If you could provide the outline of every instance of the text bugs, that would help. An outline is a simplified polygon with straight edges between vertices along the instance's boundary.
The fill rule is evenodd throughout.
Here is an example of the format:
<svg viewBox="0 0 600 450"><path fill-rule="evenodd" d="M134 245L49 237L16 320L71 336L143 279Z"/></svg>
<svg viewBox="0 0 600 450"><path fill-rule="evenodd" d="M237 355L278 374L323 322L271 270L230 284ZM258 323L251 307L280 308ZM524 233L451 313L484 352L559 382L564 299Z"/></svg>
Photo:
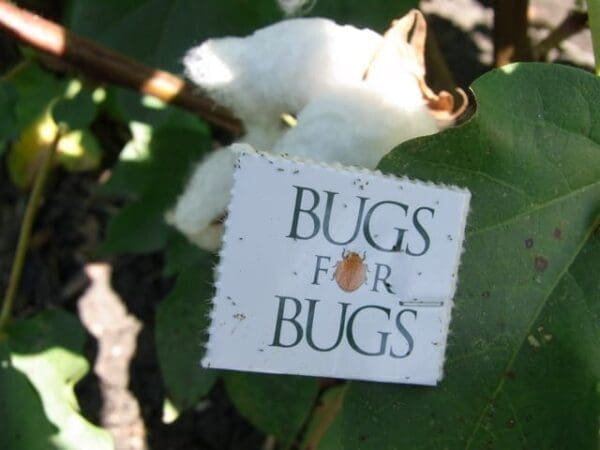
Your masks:
<svg viewBox="0 0 600 450"><path fill-rule="evenodd" d="M366 257L366 251L361 258L356 252L347 252L345 249L342 253L342 259L336 263L335 268L334 277L338 285L343 291L350 292L357 290L360 286L366 282L367 278L367 266L364 262Z"/></svg>

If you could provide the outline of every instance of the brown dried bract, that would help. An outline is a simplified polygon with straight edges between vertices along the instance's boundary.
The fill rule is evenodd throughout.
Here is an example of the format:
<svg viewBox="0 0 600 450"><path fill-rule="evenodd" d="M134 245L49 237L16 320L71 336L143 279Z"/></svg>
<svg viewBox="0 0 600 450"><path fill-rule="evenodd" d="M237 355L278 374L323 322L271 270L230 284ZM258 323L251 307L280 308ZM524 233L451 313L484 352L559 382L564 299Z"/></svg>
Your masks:
<svg viewBox="0 0 600 450"><path fill-rule="evenodd" d="M469 102L467 95L461 88L455 88L455 95L447 91L443 90L436 94L427 84L425 80L426 69L425 64L425 48L427 33L427 25L424 15L414 8L401 18L393 21L390 27L384 34L384 43L374 58L365 74L365 79L369 77L369 73L373 67L381 64L380 60L391 57L404 60L405 65L411 67L418 82L423 98L431 113L438 123L439 127L443 128L453 125L458 117L467 109ZM456 104L459 97L460 102Z"/></svg>

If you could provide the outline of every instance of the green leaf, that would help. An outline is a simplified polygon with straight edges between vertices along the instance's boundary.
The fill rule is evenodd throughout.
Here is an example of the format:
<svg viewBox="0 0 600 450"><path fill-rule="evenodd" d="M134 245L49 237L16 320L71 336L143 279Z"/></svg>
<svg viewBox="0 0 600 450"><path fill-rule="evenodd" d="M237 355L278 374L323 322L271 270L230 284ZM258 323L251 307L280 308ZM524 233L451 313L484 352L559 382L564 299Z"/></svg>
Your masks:
<svg viewBox="0 0 600 450"><path fill-rule="evenodd" d="M151 65L177 72L181 70L180 61L188 48L210 37L233 35L244 35L281 18L282 14L274 0L258 0L250 2L245 0L202 1L190 0L145 0L129 1L122 5L119 1L98 2L87 0L74 0L70 17L70 26L74 31L88 36ZM101 18L101 24L95 19L98 14Z"/></svg>
<svg viewBox="0 0 600 450"><path fill-rule="evenodd" d="M190 243L186 237L179 233L173 233L168 240L165 250L165 264L163 272L166 277L175 275L183 271L193 264L210 258L210 254L207 252Z"/></svg>
<svg viewBox="0 0 600 450"><path fill-rule="evenodd" d="M400 448L441 449L516 448L597 450L598 442L600 359L600 285L597 277L600 267L599 235L592 236L600 210L600 98L600 80L581 70L555 65L527 64L509 66L481 77L473 86L478 108L473 118L462 126L401 145L379 164L384 172L468 187L472 193L472 210L469 217L443 381L435 388L351 383L339 420L341 437L346 448L383 450Z"/></svg>
<svg viewBox="0 0 600 450"><path fill-rule="evenodd" d="M386 0L365 1L363 0L317 0L314 7L308 11L311 16L320 16L332 18L337 22L341 24L350 24L360 27L366 27L382 33L389 27L392 21L401 17L412 8L417 8L420 3L416 0L403 0L391 2Z"/></svg>
<svg viewBox="0 0 600 450"><path fill-rule="evenodd" d="M0 421L2 428L0 435L0 448L16 450L47 450L50 446L52 436L56 434L57 428L46 418L40 398L24 374L13 367L10 356L10 350L6 344L0 342L0 399Z"/></svg>
<svg viewBox="0 0 600 450"><path fill-rule="evenodd" d="M209 147L208 136L205 128L198 129L184 128L169 125L147 135L139 143L139 148L133 149L134 143L126 154L122 154L122 158L105 192L128 193L133 196L134 201L122 209L109 223L106 240L101 250L106 253L123 252L150 252L163 248L174 231L165 224L164 215L168 208L172 206L182 190L193 165ZM128 154L138 152L135 158Z"/></svg>
<svg viewBox="0 0 600 450"><path fill-rule="evenodd" d="M61 124L65 126L70 130L80 129L88 127L95 118L97 111L96 105L92 98L92 93L82 88L77 94L70 98L66 97L62 98L53 105L52 110L52 115L54 120L57 124Z"/></svg>
<svg viewBox="0 0 600 450"><path fill-rule="evenodd" d="M314 404L318 391L318 382L316 378L293 376L286 376L250 373L229 372L223 375L228 395L242 415L251 423L264 432L275 435L284 444L284 448L291 444L305 422Z"/></svg>
<svg viewBox="0 0 600 450"><path fill-rule="evenodd" d="M200 361L204 353L204 349L201 344L207 339L201 335L208 327L213 291L212 286L212 259L207 258L202 261L190 266L179 275L175 288L170 294L158 307L156 319L156 341L159 362L169 398L177 409L181 410L193 406L209 392L217 378L218 372L214 370L207 370L200 367Z"/></svg>
<svg viewBox="0 0 600 450"><path fill-rule="evenodd" d="M17 95L16 90L13 85L4 81L0 80L0 156L5 149L6 141L14 137L17 133L17 124L16 120L15 107L17 99Z"/></svg>
<svg viewBox="0 0 600 450"><path fill-rule="evenodd" d="M17 72L15 76L11 78L11 84L15 87L18 97L18 101L15 107L18 128L22 130L38 120L47 113L52 102L63 95L68 84L66 80L59 80L49 73L44 71L38 66L34 64L30 64Z"/></svg>
<svg viewBox="0 0 600 450"><path fill-rule="evenodd" d="M69 314L57 310L44 312L30 319L15 321L8 330L8 339L0 344L0 390L3 394L0 409L2 428L0 435L0 448L15 450L47 449L66 450L77 450L83 448L91 450L109 450L114 447L109 433L94 426L81 416L73 388L89 369L87 362L81 354L85 340L85 334L79 322Z"/></svg>

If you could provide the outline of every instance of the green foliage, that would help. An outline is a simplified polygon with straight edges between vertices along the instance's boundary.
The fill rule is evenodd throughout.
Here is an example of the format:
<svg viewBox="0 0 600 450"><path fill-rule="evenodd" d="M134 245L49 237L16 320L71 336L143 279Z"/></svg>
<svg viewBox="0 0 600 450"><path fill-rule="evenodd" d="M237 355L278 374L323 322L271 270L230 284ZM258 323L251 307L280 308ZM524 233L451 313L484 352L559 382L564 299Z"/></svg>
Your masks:
<svg viewBox="0 0 600 450"><path fill-rule="evenodd" d="M114 447L108 433L87 422L79 413L79 408L73 390L74 386L88 372L88 363L81 354L85 340L85 334L79 322L67 312L56 310L42 313L30 319L15 321L9 329L7 336L0 340L0 390L2 401L0 405L0 421L2 428L0 435L0 448L15 450L78 450L82 448L93 450L109 450Z"/></svg>
<svg viewBox="0 0 600 450"><path fill-rule="evenodd" d="M227 391L231 399L238 409L250 422L263 431L274 435L284 444L284 448L290 445L306 420L314 404L318 390L318 383L315 378L292 376L288 375L284 376L250 373L228 372L224 377Z"/></svg>
<svg viewBox="0 0 600 450"><path fill-rule="evenodd" d="M13 137L16 133L17 122L16 121L15 107L17 96L14 86L9 83L0 80L0 156L5 149L7 141Z"/></svg>
<svg viewBox="0 0 600 450"><path fill-rule="evenodd" d="M170 400L179 411L195 405L209 392L217 378L217 371L201 369L199 362L204 353L204 349L200 344L203 340L201 334L202 330L207 330L209 323L210 301L213 294L212 283L212 258L205 258L202 262L191 265L181 272L174 290L159 306L156 318L156 340L159 362Z"/></svg>
<svg viewBox="0 0 600 450"><path fill-rule="evenodd" d="M367 27L375 30L379 32L384 32L389 26L393 20L401 17L412 8L418 8L419 1L412 0L403 0L392 2L384 0L369 1L359 0L321 0L316 2L314 7L310 11L311 16L331 17L340 23L349 23L359 27Z"/></svg>
<svg viewBox="0 0 600 450"><path fill-rule="evenodd" d="M75 95L59 99L54 105L52 109L52 115L54 120L57 124L61 124L69 129L81 129L89 126L95 117L97 112L97 108L92 97L92 93L87 90L80 90Z"/></svg>
<svg viewBox="0 0 600 450"><path fill-rule="evenodd" d="M15 111L17 122L18 131L22 131L48 112L50 105L64 94L68 84L67 80L60 80L49 73L43 70L35 63L29 61L21 64L22 65L10 79L9 83L14 86L17 96Z"/></svg>
<svg viewBox="0 0 600 450"><path fill-rule="evenodd" d="M110 222L102 251L110 253L119 252L149 252L161 249L175 232L167 226L164 217L168 208L172 206L177 196L181 191L192 166L208 148L208 134L205 127L199 126L192 128L168 123L154 130L144 124L136 124L132 141L124 151L105 192L116 194L124 194L133 199L132 203L123 208Z"/></svg>
<svg viewBox="0 0 600 450"><path fill-rule="evenodd" d="M597 234L592 237L600 210L600 114L594 107L600 100L600 81L587 73L566 67L534 64L511 66L483 77L472 86L478 101L478 112L466 125L432 136L405 143L383 160L379 167L386 172L469 187L473 196L445 366L445 378L437 388L404 387L362 383L351 383L341 415L340 437L346 448L365 449L425 448L430 449L447 448L559 448L596 449L598 445L598 407L597 388L600 377L600 285L598 278L600 240Z"/></svg>

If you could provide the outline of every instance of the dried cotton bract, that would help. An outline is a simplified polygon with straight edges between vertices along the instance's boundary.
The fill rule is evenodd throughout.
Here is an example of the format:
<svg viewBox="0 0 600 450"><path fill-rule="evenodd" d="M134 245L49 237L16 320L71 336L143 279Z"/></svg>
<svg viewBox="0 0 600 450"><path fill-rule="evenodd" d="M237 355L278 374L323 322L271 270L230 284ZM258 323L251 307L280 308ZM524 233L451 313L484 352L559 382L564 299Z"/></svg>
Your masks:
<svg viewBox="0 0 600 450"><path fill-rule="evenodd" d="M393 24L384 37L370 30L338 25L330 20L319 18L286 20L260 30L245 38L230 37L209 40L188 52L184 59L187 75L216 101L232 110L244 123L246 133L240 141L259 150L320 161L333 162L373 169L382 157L401 142L419 136L435 133L455 118L453 99L448 93L434 94L424 82L423 49L426 29L423 16L415 10ZM174 209L168 215L168 221L203 249L215 250L219 247L222 227L219 221L225 214L232 184L234 159L231 146L216 151L199 164ZM297 117L297 123L292 127L286 126L282 120L283 115Z"/></svg>

